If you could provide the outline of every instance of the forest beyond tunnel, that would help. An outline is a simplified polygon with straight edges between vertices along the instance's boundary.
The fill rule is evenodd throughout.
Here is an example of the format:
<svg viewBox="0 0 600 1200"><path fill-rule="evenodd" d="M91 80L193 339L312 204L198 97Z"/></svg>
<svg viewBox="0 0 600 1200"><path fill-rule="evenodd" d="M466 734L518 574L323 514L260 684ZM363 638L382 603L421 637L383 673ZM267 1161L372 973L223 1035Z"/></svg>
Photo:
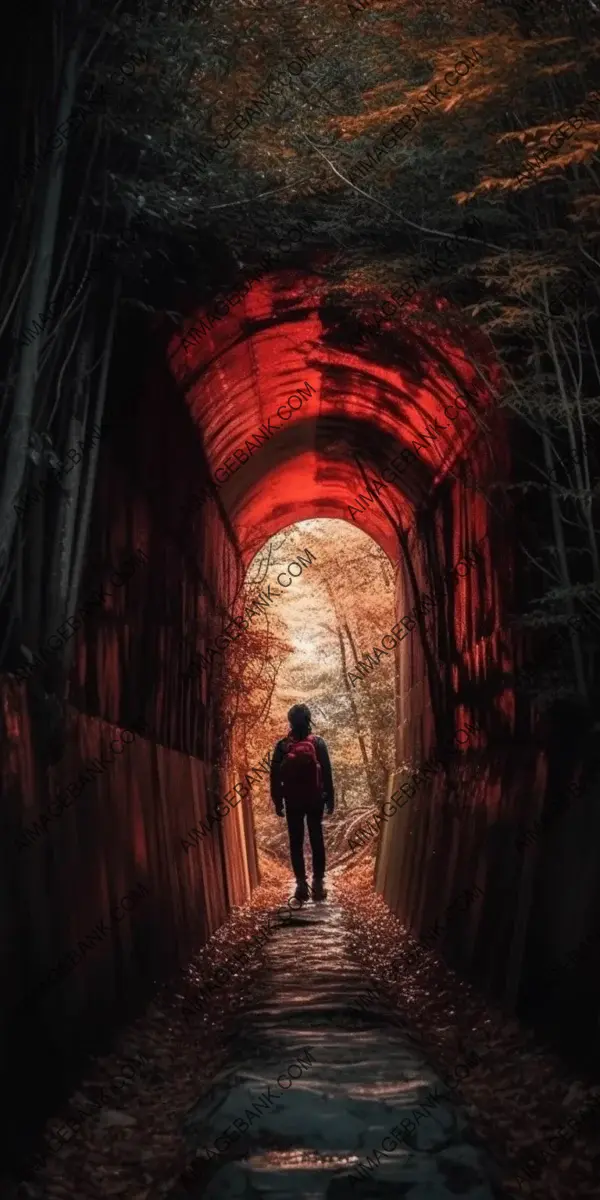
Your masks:
<svg viewBox="0 0 600 1200"><path fill-rule="evenodd" d="M24 133L10 127L2 331L0 546L0 775L2 791L3 1061L11 1112L4 1130L9 1195L66 1195L165 1194L183 1167L181 1115L225 1068L242 1011L253 1034L241 1034L245 1087L262 1076L260 1038L275 1059L308 1008L316 1053L359 986L380 997L358 1033L368 1067L339 1075L346 1096L335 1119L365 1123L359 1138L319 1136L310 1109L326 1118L336 1086L333 1060L253 1144L250 1185L284 1196L293 1154L302 1156L294 1186L343 1200L363 1140L389 1116L385 1088L397 1106L431 1067L385 1033L384 1005L401 1011L402 1039L420 1022L428 1053L450 1070L454 1034L462 1054L476 1025L486 1032L486 1067L463 1087L470 1119L503 1165L498 1178L451 1104L441 1117L443 1148L429 1128L380 1184L487 1195L525 1168L518 1126L529 1108L517 1085L516 1037L533 1092L552 1091L546 1109L537 1097L527 1136L552 1127L559 1109L595 1096L598 1068L598 660L596 211L595 18L583 0L546 18L478 1L451 14L432 4L328 3L252 14L235 0L220 0L206 13L147 0L107 19L95 4L56 0L32 32L22 16L6 63ZM334 753L338 823L329 823L331 905L284 916L290 876L265 781L258 798L241 783L283 732L291 701L306 700ZM69 1149L48 1173L36 1155L49 1114L80 1092L97 1056L116 1064L119 1037L139 1075L132 1104L148 1089L156 1119L148 1178L125 1175L140 1153L141 1109L101 1097L98 1126L133 1142L93 1183ZM195 1006L196 1074L160 1056L181 1039L181 998ZM509 1059L511 1105L502 1101L497 1133L489 1093ZM274 115L262 68L286 80L284 107ZM243 1184L211 1167L198 1195ZM465 66L450 95L438 84L451 63ZM229 944L250 953L247 978L228 956ZM295 1110L308 1140L299 1147L286 1122ZM234 137L242 100L259 111ZM352 1038L326 1043L351 1063ZM169 1091L169 1135L157 1091ZM205 1127L201 1103L186 1129ZM557 1167L556 1195L570 1195ZM273 987L273 1005L252 987Z"/></svg>

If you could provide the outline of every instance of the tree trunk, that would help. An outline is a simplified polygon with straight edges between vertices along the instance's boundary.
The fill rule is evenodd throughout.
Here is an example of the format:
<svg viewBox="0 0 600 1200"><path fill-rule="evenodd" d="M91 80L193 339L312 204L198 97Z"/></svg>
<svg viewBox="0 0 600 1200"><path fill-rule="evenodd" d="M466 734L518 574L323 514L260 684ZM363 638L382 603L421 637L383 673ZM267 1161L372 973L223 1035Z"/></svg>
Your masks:
<svg viewBox="0 0 600 1200"><path fill-rule="evenodd" d="M71 615L76 606L82 574L84 555L88 536L92 502L94 491L100 445L100 439L96 439L90 451L89 465L85 480L75 548L70 576L66 609L66 615ZM93 421L97 428L101 427L104 412L109 368L121 285L120 275L115 282L107 330ZM65 645L63 651L63 663L65 674L68 675L73 660L74 640L70 639Z"/></svg>
<svg viewBox="0 0 600 1200"><path fill-rule="evenodd" d="M41 337L35 337L31 343L22 347L6 454L6 467L0 501L0 601L5 591L9 574L10 553L17 515L13 506L22 484L27 457L33 405L41 346ZM52 151L48 182L43 201L42 216L23 323L25 330L44 311L48 297L68 143L68 138L66 146ZM67 57L56 125L62 125L71 114L75 98L81 34L79 33Z"/></svg>
<svg viewBox="0 0 600 1200"><path fill-rule="evenodd" d="M567 554L558 503L555 493L551 488L550 493L550 503L556 543L557 557L562 584L565 589L572 589L572 585L569 574ZM569 630L572 649L574 657L577 688L581 697L585 699L587 695L579 635L570 625ZM542 428L542 441L545 462L548 472L552 471L553 461L550 446L550 440L545 428ZM568 590L565 599L567 610L570 616L574 615L572 592Z"/></svg>
<svg viewBox="0 0 600 1200"><path fill-rule="evenodd" d="M82 477L83 456L79 463L71 464L72 469L65 473L53 527L53 539L50 559L49 578L47 582L48 601L45 607L45 623L40 639L42 643L63 623L68 612L67 606L68 590L77 514ZM75 396L69 415L64 462L65 472L69 461L67 455L84 436L89 398L89 378L90 348L87 338L79 342L77 353L77 370L74 382ZM61 656L53 655L50 673L52 691L62 691L64 684Z"/></svg>
<svg viewBox="0 0 600 1200"><path fill-rule="evenodd" d="M336 627L340 648L343 678L346 692L349 699L353 715L356 732L364 765L368 789L373 805L377 805L376 789L374 787L371 775L370 764L363 736L360 727L359 719L354 697L347 676L346 654L342 628L342 624L339 618L335 596L329 582L325 579L325 584L333 604L336 620Z"/></svg>

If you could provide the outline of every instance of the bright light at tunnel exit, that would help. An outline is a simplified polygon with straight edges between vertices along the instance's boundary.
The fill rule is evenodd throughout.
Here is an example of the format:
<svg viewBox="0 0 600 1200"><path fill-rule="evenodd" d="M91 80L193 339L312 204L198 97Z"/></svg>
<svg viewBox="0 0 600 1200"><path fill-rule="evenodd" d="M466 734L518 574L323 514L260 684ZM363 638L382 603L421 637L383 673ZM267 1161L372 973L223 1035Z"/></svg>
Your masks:
<svg viewBox="0 0 600 1200"><path fill-rule="evenodd" d="M369 536L345 521L332 519L310 519L284 529L266 543L250 565L248 579L263 579L263 588L271 582L274 600L269 612L269 622L280 632L291 649L282 664L273 700L274 705L301 696L309 705L317 690L321 697L325 691L345 696L344 661L340 647L340 636L348 656L369 651L374 640L379 640L394 621L393 594L393 566L386 554ZM278 575L288 583L287 565L302 556L306 562L308 550L314 558L286 588L277 584ZM346 666L352 667L354 660L346 658Z"/></svg>

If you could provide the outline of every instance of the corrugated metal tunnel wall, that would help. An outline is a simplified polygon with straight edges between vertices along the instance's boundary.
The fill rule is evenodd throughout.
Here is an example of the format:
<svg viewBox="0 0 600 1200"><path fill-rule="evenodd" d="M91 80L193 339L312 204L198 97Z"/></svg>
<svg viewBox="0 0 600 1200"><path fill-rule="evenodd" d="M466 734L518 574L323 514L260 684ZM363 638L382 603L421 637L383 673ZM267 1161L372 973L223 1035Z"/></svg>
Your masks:
<svg viewBox="0 0 600 1200"><path fill-rule="evenodd" d="M115 386L109 414L113 429L101 455L86 567L78 604L83 605L101 586L106 593L77 632L60 759L52 766L43 759L41 733L49 710L38 712L42 687L19 681L9 676L0 681L4 829L0 908L4 987L1 1001L9 1082L34 1078L42 1093L53 1077L65 1078L113 1027L140 1009L159 981L179 968L225 919L230 906L246 900L258 878L251 806L242 803L188 855L180 839L207 814L209 788L231 787L220 749L218 697L209 694L210 681L183 681L197 610L206 613L209 629L221 620L214 610L218 600L226 605L242 576L225 520L213 509L197 515L192 537L182 529L181 504L195 490L202 465L201 442L183 402L159 367L153 370L153 391L143 391L122 360L124 352L148 360L148 348L129 331L115 365ZM61 813L55 802L60 790L77 783L92 758L99 769ZM139 900L128 900L126 917L120 900L140 887ZM130 576L124 584L119 569L131 558ZM68 970L69 953L80 960Z"/></svg>
<svg viewBox="0 0 600 1200"><path fill-rule="evenodd" d="M516 1011L591 1061L599 1056L600 974L580 947L596 947L599 938L600 826L597 773L597 734L560 723L534 726L530 711L513 690L513 646L509 615L516 610L514 581L518 537L508 512L501 516L449 479L438 488L411 546L419 588L431 591L427 529L433 529L441 564L455 563L475 546L486 528L490 535L481 546L483 561L449 590L445 602L435 609L428 640L438 676L442 736L436 736L435 706L421 637L416 626L396 650L397 708L396 761L390 796L400 791L401 807L383 824L376 866L376 888L414 936L484 986L509 1011ZM536 834L525 847L522 842L523 829L539 829L538 818L559 800L565 809L543 837ZM459 729L462 746L448 773L433 769L441 745L447 745ZM413 595L404 563L398 579L397 617L413 608ZM488 494L493 469L480 462L477 467L482 494ZM414 777L431 756L432 771ZM460 896L473 893L463 913Z"/></svg>
<svg viewBox="0 0 600 1200"><path fill-rule="evenodd" d="M532 739L510 740L511 771L499 770L487 751L491 743L516 732L513 690L509 682L512 665L512 648L506 620L513 603L512 532L509 522L498 521L484 499L492 478L492 467L478 462L479 493L468 492L462 482L445 481L439 487L411 540L411 556L421 594L431 592L435 572L461 564L427 623L429 667L417 626L404 638L398 664L397 727L397 768L392 789L401 789L402 808L384 825L376 872L376 888L417 937L437 922L443 931L446 909L464 889L480 888L482 894L440 943L457 954L463 966L477 964L492 989L502 987L505 1000L519 976L522 945L508 930L510 911L524 901L518 890L507 907L507 846L496 841L492 855L486 839L490 828L513 827L525 806L536 814L541 804L541 756ZM404 558L398 586L398 611L408 612L415 602ZM450 744L457 749L449 775L450 789L444 769L436 769L437 751ZM432 758L431 774L415 779L415 772ZM488 919L494 908L493 939Z"/></svg>

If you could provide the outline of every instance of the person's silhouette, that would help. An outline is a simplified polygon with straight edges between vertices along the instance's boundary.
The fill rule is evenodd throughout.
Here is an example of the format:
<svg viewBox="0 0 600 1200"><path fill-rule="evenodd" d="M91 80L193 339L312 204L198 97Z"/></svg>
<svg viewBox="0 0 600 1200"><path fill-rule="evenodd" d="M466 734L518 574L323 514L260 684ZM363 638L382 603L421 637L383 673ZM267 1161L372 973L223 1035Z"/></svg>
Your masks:
<svg viewBox="0 0 600 1200"><path fill-rule="evenodd" d="M286 816L288 828L291 861L297 883L295 895L297 900L308 900L310 891L306 878L304 855L304 822L306 817L313 861L313 899L324 899L327 894L324 884L325 866L325 851L322 827L324 807L332 815L334 808L334 788L331 764L327 747L323 738L311 734L311 712L305 704L296 704L288 711L289 735L277 741L271 763L271 796L278 816Z"/></svg>

